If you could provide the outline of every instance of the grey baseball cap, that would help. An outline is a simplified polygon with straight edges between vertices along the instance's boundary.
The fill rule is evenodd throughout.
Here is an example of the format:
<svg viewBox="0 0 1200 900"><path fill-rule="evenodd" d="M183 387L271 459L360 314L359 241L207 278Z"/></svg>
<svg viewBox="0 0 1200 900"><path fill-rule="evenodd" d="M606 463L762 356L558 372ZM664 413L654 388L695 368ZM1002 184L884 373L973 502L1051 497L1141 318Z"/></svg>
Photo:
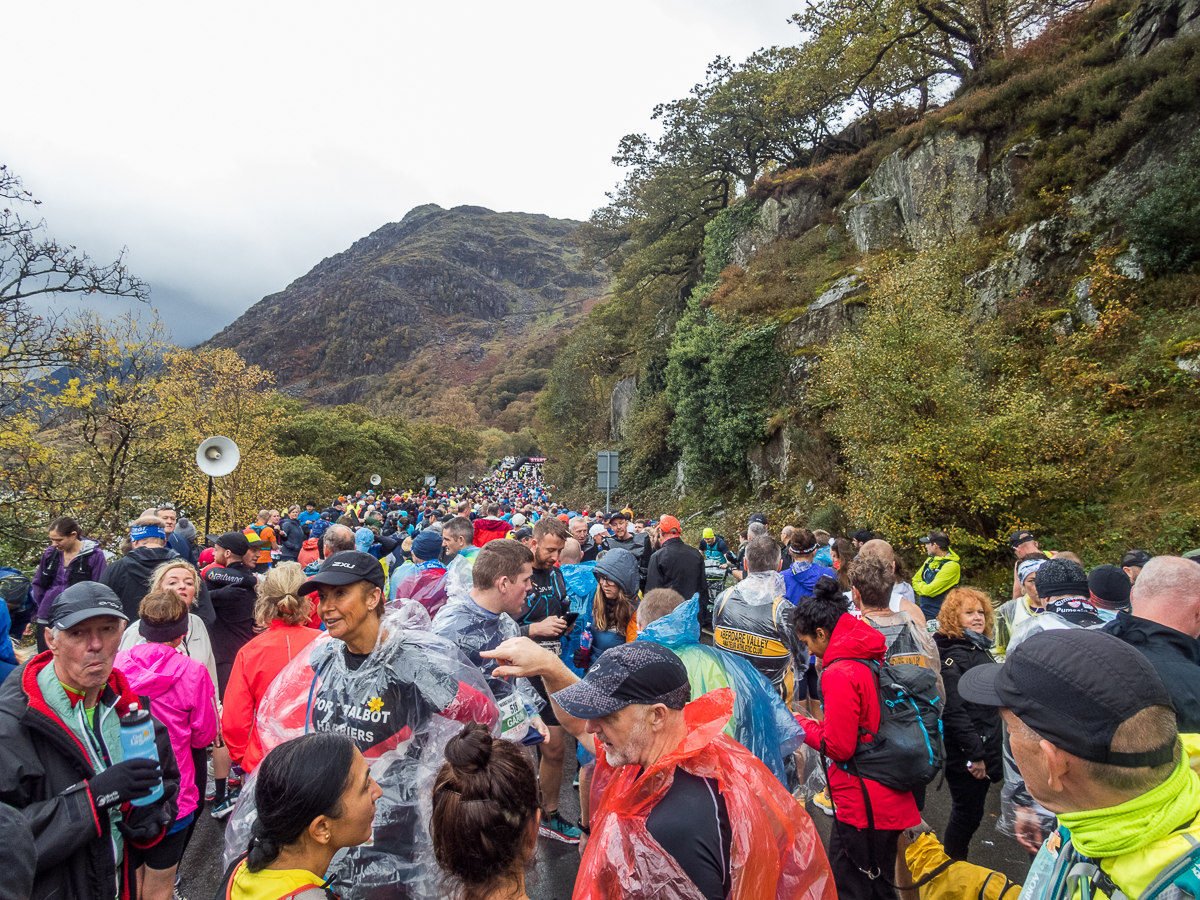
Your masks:
<svg viewBox="0 0 1200 900"><path fill-rule="evenodd" d="M48 626L57 630L63 630L87 619L99 616L116 616L124 621L128 621L120 600L113 590L107 586L96 582L81 582L67 588L54 600L48 616Z"/></svg>

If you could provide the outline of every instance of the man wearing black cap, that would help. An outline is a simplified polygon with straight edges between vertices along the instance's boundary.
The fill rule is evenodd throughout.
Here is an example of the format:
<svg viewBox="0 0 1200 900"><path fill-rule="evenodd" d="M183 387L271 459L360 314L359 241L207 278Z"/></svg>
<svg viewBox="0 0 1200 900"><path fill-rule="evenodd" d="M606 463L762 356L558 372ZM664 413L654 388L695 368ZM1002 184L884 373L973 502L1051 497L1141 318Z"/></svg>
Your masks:
<svg viewBox="0 0 1200 900"><path fill-rule="evenodd" d="M1135 585L1141 571L1153 557L1146 550L1134 549L1125 553L1120 562L1120 566L1128 576L1131 583Z"/></svg>
<svg viewBox="0 0 1200 900"><path fill-rule="evenodd" d="M1058 816L1060 827L1046 838L1034 860L1021 897L1069 900L1079 897L1190 897L1196 895L1194 867L1200 857L1200 779L1189 765L1189 756L1200 751L1200 737L1178 734L1169 694L1149 661L1128 645L1103 632L1079 629L1035 634L1008 653L1005 664L979 665L962 676L958 690L965 701L1001 708L1014 758L1034 799Z"/></svg>
<svg viewBox="0 0 1200 900"><path fill-rule="evenodd" d="M0 686L0 802L17 809L31 830L37 846L37 869L31 897L79 900L110 900L135 894L129 843L140 848L155 845L174 821L179 783L178 768L165 726L153 719L159 761L123 758L119 720L135 704L147 705L134 694L124 676L113 666L126 616L119 598L108 586L85 581L67 588L56 598L49 613L46 637L50 649L34 657ZM146 806L129 806L130 801L147 796L162 780L163 797ZM5 858L17 849L4 844Z"/></svg>
<svg viewBox="0 0 1200 900"><path fill-rule="evenodd" d="M1024 595L1024 588L1018 576L1016 565L1024 558L1031 554L1041 552L1036 538L1031 531L1023 530L1017 530L1010 534L1008 541L1017 561L1014 565L1014 575L1012 599L1018 599Z"/></svg>
<svg viewBox="0 0 1200 900"><path fill-rule="evenodd" d="M1132 610L1121 610L1104 630L1136 648L1147 658L1163 680L1175 710L1178 729L1186 733L1200 733L1200 592L1200 568L1192 560L1163 555L1147 562L1130 594ZM1110 567L1121 580L1126 577L1117 567Z"/></svg>
<svg viewBox="0 0 1200 900"><path fill-rule="evenodd" d="M214 555L215 565L206 569L203 578L218 614L216 622L210 632L217 669L219 694L223 696L237 652L254 637L254 609L257 599L258 579L255 574L255 558L258 554L243 532L232 531L221 535L215 540Z"/></svg>
<svg viewBox="0 0 1200 900"><path fill-rule="evenodd" d="M920 540L928 555L917 574L912 580L913 589L918 599L918 604L927 619L936 619L947 592L958 585L961 575L959 556L951 550L949 536L943 531L934 530Z"/></svg>
<svg viewBox="0 0 1200 900"><path fill-rule="evenodd" d="M649 535L643 532L637 533L629 531L629 514L621 510L611 512L609 521L613 534L606 539L605 544L606 549L620 547L627 550L633 554L638 563L640 585L641 589L645 590L647 579L647 568L650 556L649 549Z"/></svg>
<svg viewBox="0 0 1200 900"><path fill-rule="evenodd" d="M708 692L685 711L691 692L686 667L670 649L649 641L637 641L605 650L581 681L555 655L524 638L514 638L480 655L501 661L493 676L543 677L562 724L597 758L592 795L602 800L591 812L590 833L576 884L576 900L636 900L681 895L680 882L690 881L704 898L723 900L731 895L768 897L783 893L785 871L789 898L836 898L825 852L808 815L757 758L722 731L734 706L730 689ZM794 834L794 839L781 847L762 836Z"/></svg>

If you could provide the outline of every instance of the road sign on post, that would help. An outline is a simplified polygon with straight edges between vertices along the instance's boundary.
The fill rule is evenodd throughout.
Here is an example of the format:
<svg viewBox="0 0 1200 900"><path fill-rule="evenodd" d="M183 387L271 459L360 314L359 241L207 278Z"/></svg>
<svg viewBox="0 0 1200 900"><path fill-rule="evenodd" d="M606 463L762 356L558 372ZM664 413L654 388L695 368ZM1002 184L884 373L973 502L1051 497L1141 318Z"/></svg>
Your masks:
<svg viewBox="0 0 1200 900"><path fill-rule="evenodd" d="M611 493L618 489L618 453L614 451L599 451L598 456L598 489L606 493L606 512L609 511Z"/></svg>

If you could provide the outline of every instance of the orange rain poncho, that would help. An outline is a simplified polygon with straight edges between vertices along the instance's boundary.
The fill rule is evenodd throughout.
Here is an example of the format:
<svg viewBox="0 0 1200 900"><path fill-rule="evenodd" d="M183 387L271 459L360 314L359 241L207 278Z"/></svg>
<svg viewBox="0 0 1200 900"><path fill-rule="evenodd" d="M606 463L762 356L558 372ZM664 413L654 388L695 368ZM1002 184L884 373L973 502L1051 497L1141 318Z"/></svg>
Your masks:
<svg viewBox="0 0 1200 900"><path fill-rule="evenodd" d="M808 814L758 759L722 732L733 710L734 692L726 688L707 693L683 708L688 734L676 749L645 769L633 766L610 767L600 746L591 793L593 826L576 881L574 900L640 900L668 896L682 900L704 900L677 862L658 845L645 826L648 815L670 788L677 766L694 775L715 779L727 805L732 831L732 900L836 900L836 890L822 842Z"/></svg>

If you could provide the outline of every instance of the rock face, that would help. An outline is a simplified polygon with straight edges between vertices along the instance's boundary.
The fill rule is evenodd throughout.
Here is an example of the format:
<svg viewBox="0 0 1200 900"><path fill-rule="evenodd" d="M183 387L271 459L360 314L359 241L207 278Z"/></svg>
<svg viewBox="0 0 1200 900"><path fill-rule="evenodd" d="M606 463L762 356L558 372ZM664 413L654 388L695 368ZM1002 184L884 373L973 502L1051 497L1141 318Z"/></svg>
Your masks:
<svg viewBox="0 0 1200 900"><path fill-rule="evenodd" d="M797 236L815 226L825 206L821 195L815 190L798 191L780 200L767 199L760 209L758 225L739 235L731 249L730 262L743 268L759 249L777 240Z"/></svg>
<svg viewBox="0 0 1200 900"><path fill-rule="evenodd" d="M619 440L624 437L624 424L629 415L636 393L638 379L634 376L630 376L620 380L612 392L610 402L610 435L613 440Z"/></svg>
<svg viewBox="0 0 1200 900"><path fill-rule="evenodd" d="M792 458L791 443L785 429L779 429L766 442L751 447L747 454L748 469L752 486L756 490L760 490L767 486L770 481L783 481L787 477Z"/></svg>
<svg viewBox="0 0 1200 900"><path fill-rule="evenodd" d="M1025 145L1015 146L995 162L989 160L984 143L977 138L942 132L925 139L910 155L898 150L884 160L866 182L838 210L860 253L878 250L901 239L918 248L940 240L965 233L977 227L986 217L1005 214L1011 207L1030 148Z"/></svg>
<svg viewBox="0 0 1200 900"><path fill-rule="evenodd" d="M499 213L470 205L447 210L433 204L414 208L399 222L387 224L334 257L327 258L280 293L267 296L205 345L233 349L249 362L273 371L282 390L330 403L357 399L335 388L359 378L383 375L410 363L419 352L439 349L461 355L466 366L487 355L483 348L502 328L513 352L520 347L524 328L536 314L583 302L604 293L608 278L600 271L579 270L579 252L568 240L580 223L521 213Z"/></svg>
<svg viewBox="0 0 1200 900"><path fill-rule="evenodd" d="M1140 5L1131 13L1128 32L1123 50L1124 56L1133 57L1144 55L1166 45L1176 39L1200 33L1200 0L1149 0Z"/></svg>

